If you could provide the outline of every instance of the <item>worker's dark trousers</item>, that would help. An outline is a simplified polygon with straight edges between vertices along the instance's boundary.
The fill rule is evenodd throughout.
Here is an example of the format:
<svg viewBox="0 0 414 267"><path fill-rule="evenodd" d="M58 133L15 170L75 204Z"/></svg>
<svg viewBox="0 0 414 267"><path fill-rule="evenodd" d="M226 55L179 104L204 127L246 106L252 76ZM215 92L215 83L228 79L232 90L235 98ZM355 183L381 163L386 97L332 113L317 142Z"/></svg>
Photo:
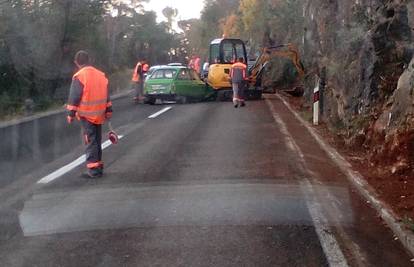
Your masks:
<svg viewBox="0 0 414 267"><path fill-rule="evenodd" d="M143 81L138 81L140 82L133 82L133 86L135 91L135 98L140 100L141 99L142 99L144 92L143 94L143 89L144 85Z"/></svg>
<svg viewBox="0 0 414 267"><path fill-rule="evenodd" d="M244 103L244 83L242 82L238 82L240 83L232 83L233 95L233 101L234 105L241 104L243 101Z"/></svg>
<svg viewBox="0 0 414 267"><path fill-rule="evenodd" d="M81 119L81 122L83 130L84 140L86 147L86 159L87 167L90 173L94 175L103 172L102 151L101 145L102 139L102 125L94 124L90 122L85 119Z"/></svg>

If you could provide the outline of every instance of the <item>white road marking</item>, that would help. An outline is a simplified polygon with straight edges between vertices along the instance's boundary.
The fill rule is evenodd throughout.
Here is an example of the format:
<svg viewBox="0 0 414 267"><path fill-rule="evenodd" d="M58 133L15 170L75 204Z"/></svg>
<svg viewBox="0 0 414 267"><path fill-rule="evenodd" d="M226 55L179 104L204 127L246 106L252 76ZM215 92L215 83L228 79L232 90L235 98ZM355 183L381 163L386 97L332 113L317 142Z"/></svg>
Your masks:
<svg viewBox="0 0 414 267"><path fill-rule="evenodd" d="M37 182L39 184L46 184L62 176L82 164L86 161L86 156L85 154L68 164L62 167L48 175L44 177ZM109 147L112 143L108 140L101 144L102 150L103 150ZM119 135L118 138L120 139L124 137L123 135Z"/></svg>
<svg viewBox="0 0 414 267"><path fill-rule="evenodd" d="M173 108L171 106L167 106L169 107L166 107L163 109L149 116L148 118L151 119L155 118L166 112L171 109Z"/></svg>
<svg viewBox="0 0 414 267"><path fill-rule="evenodd" d="M62 176L67 173L84 163L86 160L86 156L85 154L68 164L60 168L46 176L40 179L37 183L40 184L46 184L51 182ZM149 116L148 118L151 119L155 118L173 108L169 106ZM108 140L101 144L102 150L103 150L109 147L112 143ZM121 136L120 134L119 139L123 138L122 134Z"/></svg>
<svg viewBox="0 0 414 267"><path fill-rule="evenodd" d="M352 165L338 152L321 138L317 132L305 121L301 117L290 105L285 99L279 95L277 96L297 119L308 131L313 136L320 146L330 157L343 172L351 183L353 183L361 195L366 199L368 203L371 203L374 208L391 229L395 235L396 235L407 250L414 254L414 235L402 225L399 223L398 216L394 214L394 213L389 206L381 201L373 188L369 185L358 171L353 170Z"/></svg>
<svg viewBox="0 0 414 267"><path fill-rule="evenodd" d="M339 244L331 230L326 218L323 214L322 208L315 197L316 195L313 186L307 178L304 178L304 182L300 183L306 197L306 203L318 237L323 250L329 265L332 266L347 267L348 264ZM311 173L306 167L305 159L304 155L295 141L289 132L286 125L276 112L271 102L267 98L266 101L271 111L273 117L275 121L279 126L280 131L284 135L285 141L288 147L293 153L297 154L299 163L298 166L305 173Z"/></svg>

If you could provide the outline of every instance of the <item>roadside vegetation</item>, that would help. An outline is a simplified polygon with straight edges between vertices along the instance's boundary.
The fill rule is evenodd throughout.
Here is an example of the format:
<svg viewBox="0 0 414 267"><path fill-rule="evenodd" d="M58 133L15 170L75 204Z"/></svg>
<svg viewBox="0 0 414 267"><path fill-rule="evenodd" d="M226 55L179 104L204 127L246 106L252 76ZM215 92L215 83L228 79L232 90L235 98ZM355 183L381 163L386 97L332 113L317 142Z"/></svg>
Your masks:
<svg viewBox="0 0 414 267"><path fill-rule="evenodd" d="M29 112L35 112L64 104L72 75L74 71L73 56L78 49L88 50L93 57L95 65L104 70L110 77L116 77L115 81L111 81L111 90L116 91L128 87L127 81L118 79L132 69L138 59L147 58L152 65L173 62L187 62L191 55L200 55L203 61L207 59L209 44L211 40L222 36L237 37L247 41L250 52L258 51L262 43L277 42L270 37L270 26L279 25L277 31L280 36L288 36L300 38L300 34L293 32L299 29L300 23L297 19L299 1L213 0L206 0L200 19L194 19L178 21L178 11L173 7L166 7L163 12L166 21L158 24L155 12L145 10L143 4L146 0L36 0L30 1L20 0L0 1L0 120ZM173 27L176 21L179 28Z"/></svg>
<svg viewBox="0 0 414 267"><path fill-rule="evenodd" d="M94 63L112 77L117 77L111 85L111 90L125 89L126 82L118 79L125 76L125 72L133 68L138 59L147 58L150 62L159 63L165 63L171 61L184 61L188 52L182 48L182 36L174 31L170 25L177 14L166 9L167 22L157 23L155 12L145 11L140 0L121 1L117 0L10 0L0 2L0 118L4 119L15 114L22 114L26 110L37 111L63 104L67 95L68 87L74 71L73 56L77 50L82 49L88 50L93 57Z"/></svg>

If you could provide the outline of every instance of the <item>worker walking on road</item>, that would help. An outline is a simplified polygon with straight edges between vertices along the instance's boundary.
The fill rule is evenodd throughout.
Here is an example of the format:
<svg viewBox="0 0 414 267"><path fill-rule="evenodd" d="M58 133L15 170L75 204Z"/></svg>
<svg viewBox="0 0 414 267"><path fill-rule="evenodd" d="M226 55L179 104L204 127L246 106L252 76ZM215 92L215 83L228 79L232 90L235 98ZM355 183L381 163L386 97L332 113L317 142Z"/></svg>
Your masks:
<svg viewBox="0 0 414 267"><path fill-rule="evenodd" d="M237 62L232 65L230 73L233 91L233 103L235 108L237 108L240 106L245 106L244 93L244 88L246 81L246 73L247 67L244 63L244 58L240 57Z"/></svg>
<svg viewBox="0 0 414 267"><path fill-rule="evenodd" d="M106 119L112 118L112 105L108 91L108 80L103 72L91 66L88 53L84 51L79 51L75 56L75 63L79 70L73 77L67 107L68 112L67 121L71 124L76 116L81 122L86 150L86 161L88 170L87 177L94 178L101 177L103 173L102 150L101 146L102 138L102 126Z"/></svg>
<svg viewBox="0 0 414 267"><path fill-rule="evenodd" d="M134 101L139 104L143 99L144 76L144 73L149 70L149 65L147 64L145 58L144 60L137 62L136 66L135 66L131 81L133 86L133 88L135 91Z"/></svg>

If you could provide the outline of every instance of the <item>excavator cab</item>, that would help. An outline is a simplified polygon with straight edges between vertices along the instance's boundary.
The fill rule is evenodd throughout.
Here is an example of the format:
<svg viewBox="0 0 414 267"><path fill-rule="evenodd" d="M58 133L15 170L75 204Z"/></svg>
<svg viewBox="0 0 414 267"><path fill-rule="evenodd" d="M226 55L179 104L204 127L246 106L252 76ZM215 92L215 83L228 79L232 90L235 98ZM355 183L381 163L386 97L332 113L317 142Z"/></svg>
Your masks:
<svg viewBox="0 0 414 267"><path fill-rule="evenodd" d="M208 73L207 82L214 90L231 90L230 75L230 70L233 63L235 63L238 58L243 57L246 63L247 62L246 49L244 42L242 40L238 39L222 38L224 39L217 39L213 40L210 44L209 63L209 69Z"/></svg>
<svg viewBox="0 0 414 267"><path fill-rule="evenodd" d="M292 66L287 68L296 72L291 76L294 76L293 80L287 84L288 88L283 90L295 95L299 95L303 94L303 80L305 71L301 62L299 52L296 46L292 44L287 44L263 48L260 55L256 58L254 62L249 62L247 59L246 47L244 43L241 39L222 38L213 40L210 44L209 71L208 69L207 84L212 87L217 94L217 99L226 99L231 95L230 70L232 65L238 58L243 57L246 63L250 63L248 70L248 77L245 89L245 96L251 99L260 99L263 92L268 93L274 93L277 83L266 86L263 80L264 74L271 65L272 58L277 58L286 60ZM277 67L278 70L284 71L287 65L283 64ZM281 82L286 83L283 79L287 76L283 73Z"/></svg>

